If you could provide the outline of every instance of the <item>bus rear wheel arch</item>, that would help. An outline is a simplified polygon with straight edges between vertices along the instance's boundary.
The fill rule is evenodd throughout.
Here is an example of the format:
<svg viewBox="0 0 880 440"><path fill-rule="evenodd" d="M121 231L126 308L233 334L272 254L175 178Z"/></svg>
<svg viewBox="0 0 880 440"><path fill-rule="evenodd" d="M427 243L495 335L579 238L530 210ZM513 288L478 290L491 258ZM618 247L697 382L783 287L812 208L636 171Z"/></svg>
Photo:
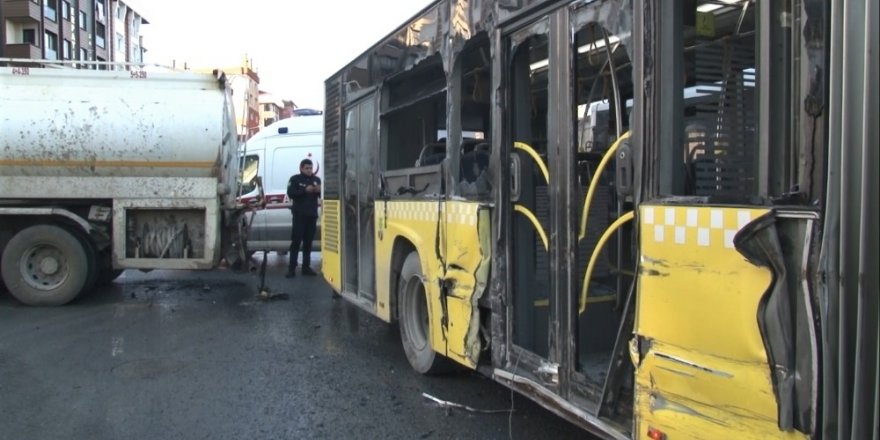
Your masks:
<svg viewBox="0 0 880 440"><path fill-rule="evenodd" d="M400 336L405 353L412 368L421 374L441 374L449 371L451 366L450 360L433 350L430 341L431 332L427 293L425 287L425 283L418 252L412 251L407 256L402 266L399 279L397 284L398 288L397 297Z"/></svg>

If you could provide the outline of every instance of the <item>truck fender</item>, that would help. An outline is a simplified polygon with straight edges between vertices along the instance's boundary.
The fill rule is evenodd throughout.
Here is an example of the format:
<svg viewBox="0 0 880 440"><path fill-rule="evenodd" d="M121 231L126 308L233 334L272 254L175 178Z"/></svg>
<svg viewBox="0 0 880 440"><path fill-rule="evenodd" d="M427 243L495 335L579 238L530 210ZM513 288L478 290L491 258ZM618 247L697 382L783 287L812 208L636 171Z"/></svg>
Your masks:
<svg viewBox="0 0 880 440"><path fill-rule="evenodd" d="M59 208L11 207L0 207L0 216L14 215L19 216L55 216L64 218L79 226L86 235L90 234L93 228L87 220L76 214L65 209Z"/></svg>

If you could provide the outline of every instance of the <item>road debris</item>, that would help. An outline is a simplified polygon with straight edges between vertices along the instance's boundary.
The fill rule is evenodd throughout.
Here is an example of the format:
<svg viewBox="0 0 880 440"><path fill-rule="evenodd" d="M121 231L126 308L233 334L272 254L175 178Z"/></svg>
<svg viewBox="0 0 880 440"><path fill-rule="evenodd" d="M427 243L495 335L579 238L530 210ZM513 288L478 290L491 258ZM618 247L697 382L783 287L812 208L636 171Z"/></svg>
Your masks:
<svg viewBox="0 0 880 440"><path fill-rule="evenodd" d="M514 411L511 409L498 409L492 410L480 409L456 403L443 400L426 393L422 393L422 396L434 402L443 408L456 408L476 413L490 414L505 413L510 413Z"/></svg>

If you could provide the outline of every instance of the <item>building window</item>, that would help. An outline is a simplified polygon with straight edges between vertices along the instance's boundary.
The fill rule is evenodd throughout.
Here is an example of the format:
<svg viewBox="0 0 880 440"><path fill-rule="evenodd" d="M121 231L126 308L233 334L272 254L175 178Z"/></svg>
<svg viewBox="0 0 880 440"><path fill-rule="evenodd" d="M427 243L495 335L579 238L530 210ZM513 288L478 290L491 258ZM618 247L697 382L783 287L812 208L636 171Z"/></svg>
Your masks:
<svg viewBox="0 0 880 440"><path fill-rule="evenodd" d="M45 37L45 58L51 60L59 59L58 58L57 52L58 48L58 39L57 35L51 32L45 32L44 39Z"/></svg>
<svg viewBox="0 0 880 440"><path fill-rule="evenodd" d="M96 41L96 45L101 48L105 48L105 39L106 31L104 23L96 23L95 34Z"/></svg>
<svg viewBox="0 0 880 440"><path fill-rule="evenodd" d="M95 4L95 8L96 18L99 21L104 21L105 19L105 5L103 1L104 0L96 0Z"/></svg>
<svg viewBox="0 0 880 440"><path fill-rule="evenodd" d="M124 35L120 33L116 33L116 50L119 51L124 51L124 45L125 47L124 40Z"/></svg>
<svg viewBox="0 0 880 440"><path fill-rule="evenodd" d="M86 22L87 20L86 13L83 11L79 11L79 28L82 30L87 30Z"/></svg>
<svg viewBox="0 0 880 440"><path fill-rule="evenodd" d="M22 32L22 42L26 44L36 45L36 33L35 29L24 29Z"/></svg>
<svg viewBox="0 0 880 440"><path fill-rule="evenodd" d="M141 51L140 46L136 45L133 48L133 52L132 57L134 62L139 62L137 63L143 62L143 59Z"/></svg>
<svg viewBox="0 0 880 440"><path fill-rule="evenodd" d="M268 126L275 122L275 119L273 118L266 118L265 120L264 118L263 124L264 126Z"/></svg>
<svg viewBox="0 0 880 440"><path fill-rule="evenodd" d="M271 104L264 104L264 111L271 111L272 109L272 108Z"/></svg>
<svg viewBox="0 0 880 440"><path fill-rule="evenodd" d="M65 39L64 41L63 39L62 51L62 55L63 59L67 60L72 58L71 53L72 55L72 46L71 41Z"/></svg>
<svg viewBox="0 0 880 440"><path fill-rule="evenodd" d="M61 8L62 18L68 21L72 20L71 19L71 5L68 1L64 0L61 4L62 6Z"/></svg>
<svg viewBox="0 0 880 440"><path fill-rule="evenodd" d="M57 21L57 0L44 0L44 17L52 21Z"/></svg>
<svg viewBox="0 0 880 440"><path fill-rule="evenodd" d="M117 6L116 11L116 15L119 20L123 20L125 15L125 8L121 6Z"/></svg>
<svg viewBox="0 0 880 440"><path fill-rule="evenodd" d="M79 54L79 60L84 61L88 60L88 53L87 49L81 48L80 47Z"/></svg>

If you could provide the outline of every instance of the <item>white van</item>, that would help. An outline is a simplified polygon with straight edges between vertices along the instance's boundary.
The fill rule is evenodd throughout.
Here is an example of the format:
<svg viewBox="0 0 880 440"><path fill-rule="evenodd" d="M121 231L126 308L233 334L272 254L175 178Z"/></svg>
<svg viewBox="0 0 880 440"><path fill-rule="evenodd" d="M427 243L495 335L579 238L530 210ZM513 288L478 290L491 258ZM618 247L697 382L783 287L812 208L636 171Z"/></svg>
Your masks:
<svg viewBox="0 0 880 440"><path fill-rule="evenodd" d="M248 183L256 176L262 177L266 199L266 208L256 211L251 223L247 247L249 253L266 250L275 251L282 255L289 250L291 239L292 216L290 208L292 204L286 194L288 180L293 175L299 173L299 164L304 159L310 159L313 163L315 174L323 179L322 169L323 115L310 115L293 117L280 120L262 129L242 146L243 163L242 168L244 182L241 199L245 202L258 198L258 189L253 185ZM319 220L312 251L320 251L320 222Z"/></svg>

